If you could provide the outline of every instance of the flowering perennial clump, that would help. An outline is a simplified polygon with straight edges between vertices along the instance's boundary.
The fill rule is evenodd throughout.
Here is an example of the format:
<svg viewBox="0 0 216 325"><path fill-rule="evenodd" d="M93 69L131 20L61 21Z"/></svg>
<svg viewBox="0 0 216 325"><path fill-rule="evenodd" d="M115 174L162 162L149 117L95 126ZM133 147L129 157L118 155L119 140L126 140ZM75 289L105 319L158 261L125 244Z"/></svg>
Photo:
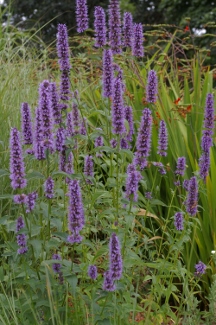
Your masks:
<svg viewBox="0 0 216 325"><path fill-rule="evenodd" d="M20 133L16 128L12 128L11 130L10 137L10 173L11 185L13 189L16 189L23 188L27 185L27 181L25 177L25 169L23 157L22 153L22 149L20 139Z"/></svg>

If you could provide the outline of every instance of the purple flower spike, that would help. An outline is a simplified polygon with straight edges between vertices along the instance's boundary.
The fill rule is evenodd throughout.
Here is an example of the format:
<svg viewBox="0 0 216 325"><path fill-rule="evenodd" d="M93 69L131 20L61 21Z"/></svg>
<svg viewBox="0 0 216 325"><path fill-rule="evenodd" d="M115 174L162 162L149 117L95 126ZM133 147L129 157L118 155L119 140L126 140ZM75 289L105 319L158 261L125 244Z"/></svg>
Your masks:
<svg viewBox="0 0 216 325"><path fill-rule="evenodd" d="M120 142L120 145L121 149L129 149L129 145L127 140L124 138L122 138Z"/></svg>
<svg viewBox="0 0 216 325"><path fill-rule="evenodd" d="M82 33L83 32L87 29L88 29L88 12L87 1L85 0L76 0L76 13L77 31L78 33Z"/></svg>
<svg viewBox="0 0 216 325"><path fill-rule="evenodd" d="M133 115L132 107L130 106L126 106L125 109L125 118L128 122L129 126L129 129L126 136L127 141L131 142L132 140L132 135L134 134L134 130Z"/></svg>
<svg viewBox="0 0 216 325"><path fill-rule="evenodd" d="M150 192L145 192L145 198L149 200L153 199L152 198L152 193Z"/></svg>
<svg viewBox="0 0 216 325"><path fill-rule="evenodd" d="M59 263L54 263L52 266L52 268L55 273L59 273L61 268L61 264ZM59 254L53 254L52 259L55 260L61 260L61 258Z"/></svg>
<svg viewBox="0 0 216 325"><path fill-rule="evenodd" d="M70 58L70 54L68 40L68 33L67 28L65 24L58 24L57 41L57 50L59 61L60 70L63 71L67 70L67 72L71 68L69 60Z"/></svg>
<svg viewBox="0 0 216 325"><path fill-rule="evenodd" d="M32 210L33 212L33 210L35 206L36 200L38 197L38 195L36 191L35 191L31 193L30 192L27 196L26 205L26 213L30 213Z"/></svg>
<svg viewBox="0 0 216 325"><path fill-rule="evenodd" d="M34 145L34 152L36 159L41 160L45 159L45 150L43 140L43 128L42 113L40 109L41 108L36 108L36 111L35 116L36 114L35 121L35 126Z"/></svg>
<svg viewBox="0 0 216 325"><path fill-rule="evenodd" d="M186 205L186 211L192 216L196 215L196 214L198 210L197 206L198 204L198 187L197 180L195 176L194 176L189 180L188 193L187 198L185 203Z"/></svg>
<svg viewBox="0 0 216 325"><path fill-rule="evenodd" d="M114 281L112 277L112 276L109 271L107 271L104 273L104 277L103 290L108 291L115 291L116 289L116 285L115 287Z"/></svg>
<svg viewBox="0 0 216 325"><path fill-rule="evenodd" d="M122 84L121 80L120 80L116 78L116 79L113 86L112 100L113 98L112 105L112 119L113 133L116 134L124 134L126 131L124 123L125 112L123 102Z"/></svg>
<svg viewBox="0 0 216 325"><path fill-rule="evenodd" d="M143 111L141 122L136 143L136 147L137 151L135 154L135 161L136 165L139 165L141 169L142 169L147 166L147 162L146 158L150 155L151 141L152 121L152 117L150 109L146 108Z"/></svg>
<svg viewBox="0 0 216 325"><path fill-rule="evenodd" d="M79 127L80 125L80 115L77 104L73 103L72 106L72 115L73 123L75 127Z"/></svg>
<svg viewBox="0 0 216 325"><path fill-rule="evenodd" d="M109 18L108 22L109 28L109 40L110 44L113 54L119 54L122 52L121 45L122 45L121 40L121 22L120 7L119 0L110 0L109 11Z"/></svg>
<svg viewBox="0 0 216 325"><path fill-rule="evenodd" d="M69 194L68 192L69 197L69 201L68 222L68 228L72 233L73 234L68 237L68 241L71 243L75 243L75 242L79 243L83 240L79 233L82 229L84 226L85 221L84 218L84 211L82 202L81 191L78 180L71 180L69 184Z"/></svg>
<svg viewBox="0 0 216 325"><path fill-rule="evenodd" d="M181 212L177 212L174 217L174 225L176 229L176 230L181 231L184 229L183 223L184 223L183 213Z"/></svg>
<svg viewBox="0 0 216 325"><path fill-rule="evenodd" d="M133 38L132 51L132 55L136 56L137 57L144 57L143 37L143 28L141 23L135 23L133 26L133 34L134 32Z"/></svg>
<svg viewBox="0 0 216 325"><path fill-rule="evenodd" d="M146 90L147 102L151 103L155 103L157 99L158 87L158 80L156 72L154 70L150 70L148 74L147 88Z"/></svg>
<svg viewBox="0 0 216 325"><path fill-rule="evenodd" d="M96 279L98 274L97 273L97 267L94 265L90 265L88 269L88 276L93 280L95 280Z"/></svg>
<svg viewBox="0 0 216 325"><path fill-rule="evenodd" d="M205 274L207 266L202 262L200 261L199 260L198 264L195 265L196 272L195 270L195 276L199 277L203 275L204 274Z"/></svg>
<svg viewBox="0 0 216 325"><path fill-rule="evenodd" d="M124 15L123 23L124 37L124 46L132 48L133 44L133 18L131 13L127 12L125 12Z"/></svg>
<svg viewBox="0 0 216 325"><path fill-rule="evenodd" d="M199 160L199 169L200 167L199 173L200 177L204 180L205 180L209 172L210 164L210 150L206 151L204 151L201 156Z"/></svg>
<svg viewBox="0 0 216 325"><path fill-rule="evenodd" d="M186 158L184 157L179 157L177 161L177 164L175 172L176 175L180 175L183 176L185 172L186 166Z"/></svg>
<svg viewBox="0 0 216 325"><path fill-rule="evenodd" d="M95 147L99 147L104 145L104 141L102 136L98 136L95 140L95 144L94 142L95 146Z"/></svg>
<svg viewBox="0 0 216 325"><path fill-rule="evenodd" d="M160 173L160 174L165 175L166 173L166 171L163 164L160 162L152 162L153 165L157 167L158 167L158 169Z"/></svg>
<svg viewBox="0 0 216 325"><path fill-rule="evenodd" d="M103 8L99 6L96 6L95 9L94 13L95 21L94 19L95 37L95 47L102 47L106 45L106 21L105 12Z"/></svg>
<svg viewBox="0 0 216 325"><path fill-rule="evenodd" d="M20 215L20 217L18 217L16 224L16 232L18 232L23 228L25 227L25 224L23 219Z"/></svg>
<svg viewBox="0 0 216 325"><path fill-rule="evenodd" d="M209 93L206 98L205 116L204 117L204 128L208 129L211 132L208 134L212 135L213 134L214 124L214 101L213 94Z"/></svg>
<svg viewBox="0 0 216 325"><path fill-rule="evenodd" d="M189 179L188 181L187 179L183 181L183 187L187 192L189 189Z"/></svg>
<svg viewBox="0 0 216 325"><path fill-rule="evenodd" d="M106 97L111 97L112 95L113 82L114 78L113 63L113 57L112 52L109 48L109 50L104 50L103 53L103 84L102 82L103 88L103 96Z"/></svg>
<svg viewBox="0 0 216 325"><path fill-rule="evenodd" d="M39 107L41 111L42 117L42 127L43 133L44 147L50 150L51 153L55 152L54 151L54 140L52 130L53 125L52 120L53 122L53 117L51 107L51 101L50 84L48 80L44 80L40 85L39 90Z"/></svg>
<svg viewBox="0 0 216 325"><path fill-rule="evenodd" d="M63 150L65 143L65 130L62 126L61 128L58 128L56 135L56 150L60 152Z"/></svg>
<svg viewBox="0 0 216 325"><path fill-rule="evenodd" d="M80 132L79 130L80 134L85 135L87 134L87 128L86 130L87 123L87 119L84 117L82 120L80 127Z"/></svg>
<svg viewBox="0 0 216 325"><path fill-rule="evenodd" d="M52 199L54 196L54 180L50 177L48 177L44 184L45 195L48 199Z"/></svg>
<svg viewBox="0 0 216 325"><path fill-rule="evenodd" d="M27 196L24 194L17 194L16 196L15 194L13 198L14 202L14 203L19 204L25 204L27 200Z"/></svg>
<svg viewBox="0 0 216 325"><path fill-rule="evenodd" d="M85 158L84 165L84 172L85 176L90 177L88 176L92 177L94 176L93 167L93 160L92 156L87 155ZM87 180L87 183L93 183L89 180Z"/></svg>
<svg viewBox="0 0 216 325"><path fill-rule="evenodd" d="M15 128L11 128L10 139L10 173L11 185L13 189L24 188L27 184L27 182L25 178L25 171L21 144L20 139L20 135L19 131Z"/></svg>
<svg viewBox="0 0 216 325"><path fill-rule="evenodd" d="M54 121L55 124L60 124L62 122L61 109L59 103L59 97L57 89L56 84L57 83L54 82L50 83L51 103L51 108Z"/></svg>
<svg viewBox="0 0 216 325"><path fill-rule="evenodd" d="M27 246L27 239L25 234L18 234L16 237L18 246L19 246L21 247L17 250L18 254L22 254L26 253L28 249Z"/></svg>
<svg viewBox="0 0 216 325"><path fill-rule="evenodd" d="M206 99L206 103L204 121L203 125L204 129L202 133L203 135L201 141L202 154L199 160L199 169L200 167L199 173L201 178L205 181L207 176L209 172L210 164L210 148L212 147L213 143L212 137L213 133L214 123L214 103L213 96L212 94L208 94Z"/></svg>
<svg viewBox="0 0 216 325"><path fill-rule="evenodd" d="M138 186L139 182L142 178L142 177L139 171L136 170L136 166L133 164L129 164L127 170L126 190L126 198L131 199L133 199L133 201L137 202L138 198Z"/></svg>
<svg viewBox="0 0 216 325"><path fill-rule="evenodd" d="M21 106L22 124L22 132L24 143L25 145L32 144L33 142L33 133L32 128L31 113L30 108L28 104L29 103L23 102Z"/></svg>
<svg viewBox="0 0 216 325"><path fill-rule="evenodd" d="M70 100L71 96L70 85L70 80L69 78L70 72L65 70L61 73L60 91L60 96L61 100L66 101ZM61 108L62 110L67 108L68 107L67 104L63 103L61 106Z"/></svg>
<svg viewBox="0 0 216 325"><path fill-rule="evenodd" d="M160 122L159 134L158 143L158 151L157 153L161 156L165 156L167 155L168 141L168 136L166 124L162 119Z"/></svg>
<svg viewBox="0 0 216 325"><path fill-rule="evenodd" d="M113 280L118 280L121 278L122 274L122 259L120 247L120 243L118 238L116 234L114 233L113 233L110 239L109 249L110 253L110 273Z"/></svg>
<svg viewBox="0 0 216 325"><path fill-rule="evenodd" d="M69 112L67 115L67 124L66 131L66 135L69 137L73 136L75 134L73 120L72 112Z"/></svg>

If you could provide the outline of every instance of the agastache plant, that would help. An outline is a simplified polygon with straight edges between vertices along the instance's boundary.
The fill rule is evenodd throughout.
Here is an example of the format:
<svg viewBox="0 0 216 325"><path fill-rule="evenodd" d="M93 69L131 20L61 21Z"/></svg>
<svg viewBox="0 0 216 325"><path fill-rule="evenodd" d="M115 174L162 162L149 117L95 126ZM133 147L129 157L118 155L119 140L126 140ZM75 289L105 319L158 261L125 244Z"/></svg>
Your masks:
<svg viewBox="0 0 216 325"><path fill-rule="evenodd" d="M106 45L106 19L105 12L103 8L99 6L96 6L94 12L94 19L95 39L95 47L102 47Z"/></svg>
<svg viewBox="0 0 216 325"><path fill-rule="evenodd" d="M124 13L123 24L124 40L124 44L122 44L126 47L132 48L133 44L133 33L134 35L133 26L133 18L131 13L127 12Z"/></svg>
<svg viewBox="0 0 216 325"><path fill-rule="evenodd" d="M168 140L168 134L166 124L162 119L160 122L159 134L158 141L158 149L157 153L161 156L167 156Z"/></svg>
<svg viewBox="0 0 216 325"><path fill-rule="evenodd" d="M120 54L122 51L121 47L122 43L121 38L121 22L120 7L119 0L110 0L109 9L109 18L108 22L109 28L109 38L110 46L112 50L113 54Z"/></svg>
<svg viewBox="0 0 216 325"><path fill-rule="evenodd" d="M144 55L143 38L143 28L141 23L135 23L133 26L133 36L132 51L132 55L136 56L137 57L143 57Z"/></svg>
<svg viewBox="0 0 216 325"><path fill-rule="evenodd" d="M145 168L147 165L147 157L148 157L150 153L151 143L152 121L152 115L150 109L146 108L145 108L142 115L141 122L136 143L136 148L137 150L135 154L135 164L140 166L141 170Z"/></svg>
<svg viewBox="0 0 216 325"><path fill-rule="evenodd" d="M125 119L128 121L129 129L126 136L127 141L131 142L132 141L132 137L134 133L134 128L133 115L133 111L131 106L126 106L125 109Z"/></svg>
<svg viewBox="0 0 216 325"><path fill-rule="evenodd" d="M28 145L33 143L33 135L32 124L30 107L29 107L28 103L24 102L21 106L22 126L22 130L23 142L25 145Z"/></svg>
<svg viewBox="0 0 216 325"><path fill-rule="evenodd" d="M82 200L81 191L78 180L71 180L69 183L69 190L68 194L69 198L69 202L68 221L68 227L72 234L68 237L68 241L73 244L74 243L79 243L82 241L82 237L79 233L82 229L83 228L85 223L84 216L84 210Z"/></svg>
<svg viewBox="0 0 216 325"><path fill-rule="evenodd" d="M17 243L20 248L17 251L18 254L24 254L28 251L27 242L27 238L25 234L17 234L16 239L17 239ZM21 216L17 219L16 228L16 232L19 232L23 227L24 229L25 224L23 219Z"/></svg>
<svg viewBox="0 0 216 325"><path fill-rule="evenodd" d="M151 103L155 103L157 99L158 87L158 80L156 72L154 70L150 70L148 74L147 86L146 91L146 96L147 102Z"/></svg>
<svg viewBox="0 0 216 325"><path fill-rule="evenodd" d="M113 63L113 58L112 51L109 49L103 51L103 84L102 82L103 88L103 96L106 97L111 97L112 95L113 82L114 78Z"/></svg>
<svg viewBox="0 0 216 325"><path fill-rule="evenodd" d="M19 131L15 128L11 128L10 139L10 171L11 187L14 189L18 189L23 188L27 185L27 181L25 177L25 169L23 157L21 144L20 135Z"/></svg>
<svg viewBox="0 0 216 325"><path fill-rule="evenodd" d="M36 200L38 197L38 195L36 191L29 193L26 197L26 213L29 213L34 210L36 202Z"/></svg>
<svg viewBox="0 0 216 325"><path fill-rule="evenodd" d="M97 271L97 267L94 265L90 265L88 269L88 276L93 280L95 280L96 279L98 274Z"/></svg>
<svg viewBox="0 0 216 325"><path fill-rule="evenodd" d="M176 171L175 169L175 174L178 175L183 176L185 172L186 166L186 159L183 155L183 157L178 157L177 162Z"/></svg>
<svg viewBox="0 0 216 325"><path fill-rule="evenodd" d="M88 29L88 12L87 1L85 0L76 0L76 15L77 31L78 33L82 33L83 32L87 29Z"/></svg>

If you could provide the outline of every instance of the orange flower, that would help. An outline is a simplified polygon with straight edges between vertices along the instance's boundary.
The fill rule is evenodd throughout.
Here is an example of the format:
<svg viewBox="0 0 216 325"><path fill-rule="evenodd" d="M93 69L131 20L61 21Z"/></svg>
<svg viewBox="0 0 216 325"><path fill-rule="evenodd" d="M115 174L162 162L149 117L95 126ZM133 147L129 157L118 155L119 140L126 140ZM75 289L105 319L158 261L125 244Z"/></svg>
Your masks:
<svg viewBox="0 0 216 325"><path fill-rule="evenodd" d="M184 32L190 31L190 29L188 25L184 28Z"/></svg>
<svg viewBox="0 0 216 325"><path fill-rule="evenodd" d="M175 100L174 103L174 104L178 104L181 99L182 98L179 98Z"/></svg>

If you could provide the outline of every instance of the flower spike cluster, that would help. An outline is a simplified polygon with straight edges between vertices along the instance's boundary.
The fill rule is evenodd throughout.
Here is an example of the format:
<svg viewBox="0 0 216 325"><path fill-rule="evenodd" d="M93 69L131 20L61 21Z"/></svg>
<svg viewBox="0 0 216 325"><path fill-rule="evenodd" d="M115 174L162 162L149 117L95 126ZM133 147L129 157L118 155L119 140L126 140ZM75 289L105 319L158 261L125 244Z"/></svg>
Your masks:
<svg viewBox="0 0 216 325"><path fill-rule="evenodd" d="M126 198L131 199L132 197L134 201L137 202L138 198L138 193L137 195L138 190L138 186L139 182L142 178L142 177L139 171L136 170L136 166L133 164L129 164L127 170L126 190Z"/></svg>

